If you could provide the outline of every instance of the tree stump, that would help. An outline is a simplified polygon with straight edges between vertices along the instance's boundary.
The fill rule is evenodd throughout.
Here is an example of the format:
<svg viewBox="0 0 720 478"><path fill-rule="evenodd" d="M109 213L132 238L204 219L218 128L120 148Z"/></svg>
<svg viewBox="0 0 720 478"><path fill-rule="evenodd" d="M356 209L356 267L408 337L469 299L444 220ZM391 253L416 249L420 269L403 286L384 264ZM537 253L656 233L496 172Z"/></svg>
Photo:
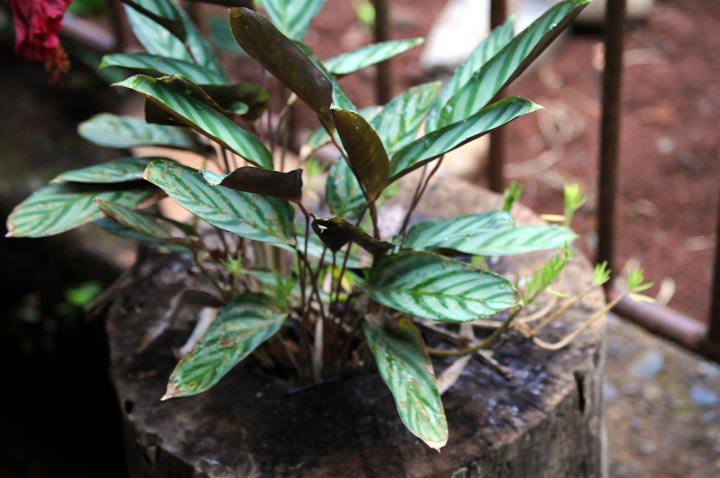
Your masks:
<svg viewBox="0 0 720 478"><path fill-rule="evenodd" d="M406 430L398 417L391 395L377 374L366 374L325 383L291 393L286 386L246 362L238 366L213 389L199 396L159 402L176 361L171 348L186 339L198 310L190 308L181 312L181 323L143 352L136 351L148 328L165 313L171 296L197 279L182 272L176 256L153 257L138 267L136 281L121 289L110 311L107 326L111 348L112 374L122 411L130 477L332 477L573 478L606 476L603 449L602 379L604 360L605 323L598 322L564 350L553 352L541 350L513 332L497 347L493 356L516 376L511 382L472 359L458 381L442 396L449 424L449 443L439 453L427 447ZM464 183L447 181L430 188L416 216L440 218L501 208L501 197ZM545 332L550 338L562 336L604 304L599 288ZM563 288L576 293L591 284L591 265L578 254L565 271ZM494 268L525 274L550 255L537 253L501 260ZM518 205L514 213L521 223L539 222L536 215ZM387 210L407 204L412 191L403 189Z"/></svg>

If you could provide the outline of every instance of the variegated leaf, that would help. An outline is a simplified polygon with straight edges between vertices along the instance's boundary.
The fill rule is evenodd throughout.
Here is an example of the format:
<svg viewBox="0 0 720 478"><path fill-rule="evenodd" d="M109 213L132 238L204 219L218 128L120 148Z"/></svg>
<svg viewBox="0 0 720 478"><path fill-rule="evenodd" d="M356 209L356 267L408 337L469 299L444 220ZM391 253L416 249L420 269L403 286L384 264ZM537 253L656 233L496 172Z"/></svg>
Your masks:
<svg viewBox="0 0 720 478"><path fill-rule="evenodd" d="M570 228L551 225L527 225L511 228L480 231L474 234L461 232L456 234L443 236L441 240L429 247L440 249L447 249L473 255L488 256L501 256L518 254L542 250L561 248L573 242L576 236Z"/></svg>
<svg viewBox="0 0 720 478"><path fill-rule="evenodd" d="M513 29L514 19L511 17L501 26L492 30L490 34L478 44L458 68L454 71L452 76L443 87L432 109L429 113L425 129L429 132L436 130L440 112L450 98L471 79L473 74L477 72L513 38Z"/></svg>
<svg viewBox="0 0 720 478"><path fill-rule="evenodd" d="M162 79L157 79L143 75L137 75L115 84L131 89L140 93L199 132L221 144L257 166L272 169L272 158L270 153L264 145L254 136L238 126L221 113L185 92L167 85Z"/></svg>
<svg viewBox="0 0 720 478"><path fill-rule="evenodd" d="M514 38L494 56L461 88L448 100L442 110L437 124L439 128L461 121L479 111L488 104L502 88L524 71L527 67L570 23L591 0L565 0L554 6Z"/></svg>
<svg viewBox="0 0 720 478"><path fill-rule="evenodd" d="M210 224L244 238L277 245L287 248L292 247L295 242L292 220L294 211L287 201L233 190L220 186L212 186L207 183L201 172L168 160L153 161L146 169L145 179L158 186L190 213Z"/></svg>
<svg viewBox="0 0 720 478"><path fill-rule="evenodd" d="M542 108L531 101L515 97L504 99L493 104L464 120L449 125L427 134L409 144L394 154L391 160L391 182L440 156L501 126L519 117Z"/></svg>
<svg viewBox="0 0 720 478"><path fill-rule="evenodd" d="M470 237L480 233L497 231L514 227L514 219L509 213L502 211L489 212L462 216L451 219L426 221L415 224L408 232L404 242L405 247L418 250L434 248L448 238L464 235Z"/></svg>
<svg viewBox="0 0 720 478"><path fill-rule="evenodd" d="M160 29L164 30L180 42L185 52L183 56L166 55L174 58L185 59L196 63L224 77L218 61L209 45L201 35L184 10L173 0L125 0L130 6L125 8L134 31L143 44L150 53L164 54L153 50L147 45L159 40L161 45L173 44L172 40L165 38L165 34ZM130 15L130 11L144 17L147 21L142 21L143 31L137 32L136 23ZM170 23L162 21L162 19L167 19ZM175 44L173 48L180 49ZM157 47L153 44L152 49Z"/></svg>
<svg viewBox="0 0 720 478"><path fill-rule="evenodd" d="M448 426L431 362L419 331L408 319L401 319L396 328L386 328L367 322L362 326L370 350L375 360L380 375L392 393L400 417L408 430L431 447L440 450L448 441Z"/></svg>
<svg viewBox="0 0 720 478"><path fill-rule="evenodd" d="M381 112L372 119L371 124L376 130L389 154L392 154L411 142L415 139L426 116L436 97L440 82L432 82L413 87L394 98L384 106Z"/></svg>
<svg viewBox="0 0 720 478"><path fill-rule="evenodd" d="M197 239L185 237L180 237L173 234L173 227L170 222L154 215L132 209L125 206L107 201L96 199L95 202L104 215L110 219L134 231L163 243L184 246L188 248L198 244Z"/></svg>
<svg viewBox="0 0 720 478"><path fill-rule="evenodd" d="M139 53L123 54L118 53L105 55L99 68L112 67L119 67L139 73L144 73L153 76L157 76L179 74L196 83L203 84L226 84L227 80L224 76L194 63L173 58L145 53Z"/></svg>
<svg viewBox="0 0 720 478"><path fill-rule="evenodd" d="M325 0L262 0L262 5L273 23L284 35L292 39L302 41L304 38L311 22L323 7Z"/></svg>
<svg viewBox="0 0 720 478"><path fill-rule="evenodd" d="M134 34L143 46L149 53L191 62L195 61L182 41L164 26L143 14L131 6L125 5L125 12Z"/></svg>
<svg viewBox="0 0 720 478"><path fill-rule="evenodd" d="M432 253L415 251L403 251L397 254L383 257L376 261L370 271L367 292L374 300L395 310L425 319L447 322L464 322L483 317L490 317L517 304L517 295L511 283L503 277L488 271L477 269L467 264Z"/></svg>
<svg viewBox="0 0 720 478"><path fill-rule="evenodd" d="M186 253L190 252L189 248L165 242L131 229L109 218L105 217L92 222L96 225L108 233L121 238L133 241L152 247L160 248L179 253Z"/></svg>
<svg viewBox="0 0 720 478"><path fill-rule="evenodd" d="M60 181L84 183L117 183L141 180L146 167L152 160L160 158L144 157L129 157L70 171L63 172L55 178L54 182Z"/></svg>
<svg viewBox="0 0 720 478"><path fill-rule="evenodd" d="M355 218L359 216L366 205L366 201L359 183L344 159L341 157L334 162L329 171L326 183L325 199L332 213L337 216Z"/></svg>
<svg viewBox="0 0 720 478"><path fill-rule="evenodd" d="M47 185L34 193L14 209L7 220L7 237L43 237L58 234L103 217L102 213L94 201L98 199L112 202L129 207L136 207L153 199L158 193L157 189L146 183L141 182L112 185L104 185L69 183L60 182Z"/></svg>
<svg viewBox="0 0 720 478"><path fill-rule="evenodd" d="M286 319L286 314L276 311L271 300L267 295L246 293L236 298L221 311L205 333L188 353L181 359L170 376L166 393L162 399L200 394L209 389L217 383L236 365L247 357L259 346L279 331Z"/></svg>
<svg viewBox="0 0 720 478"><path fill-rule="evenodd" d="M200 147L193 134L190 130L181 127L147 124L144 120L132 117L103 113L94 116L79 125L78 132L83 138L93 143L106 147L127 149L139 146L161 146L199 151Z"/></svg>
<svg viewBox="0 0 720 478"><path fill-rule="evenodd" d="M334 75L340 76L349 74L392 58L423 43L424 38L412 38L414 39L392 40L378 43L366 46L337 56L323 61L323 63L328 71Z"/></svg>

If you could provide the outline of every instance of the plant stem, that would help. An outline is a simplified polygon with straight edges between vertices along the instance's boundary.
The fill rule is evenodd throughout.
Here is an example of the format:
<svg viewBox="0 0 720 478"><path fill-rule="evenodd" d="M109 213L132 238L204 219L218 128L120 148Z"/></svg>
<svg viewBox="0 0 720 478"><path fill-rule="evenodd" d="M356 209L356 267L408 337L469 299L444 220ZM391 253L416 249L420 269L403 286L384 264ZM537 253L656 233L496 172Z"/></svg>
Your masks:
<svg viewBox="0 0 720 478"><path fill-rule="evenodd" d="M423 185L419 189L417 188L403 222L402 227L399 233L402 237L400 244L400 249L403 246L406 238L406 233L413 213L425 192L430 181L438 170L442 163L444 158L443 154L437 161L433 168L424 180L423 183L424 171L418 184L418 186Z"/></svg>

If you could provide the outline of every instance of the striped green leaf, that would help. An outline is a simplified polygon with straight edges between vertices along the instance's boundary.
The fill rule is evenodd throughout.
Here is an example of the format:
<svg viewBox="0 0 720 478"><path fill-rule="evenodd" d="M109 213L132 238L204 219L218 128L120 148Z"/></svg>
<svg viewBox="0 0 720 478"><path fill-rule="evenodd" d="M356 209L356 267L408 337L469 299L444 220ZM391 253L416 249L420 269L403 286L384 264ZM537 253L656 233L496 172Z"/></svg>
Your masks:
<svg viewBox="0 0 720 478"><path fill-rule="evenodd" d="M181 359L170 376L166 393L163 399L200 394L209 389L220 381L229 371L280 330L287 316L275 310L271 299L267 295L246 293L236 298L221 311L205 333L188 353Z"/></svg>
<svg viewBox="0 0 720 478"><path fill-rule="evenodd" d="M189 248L198 242L190 238L174 236L172 224L154 215L132 209L112 202L96 199L95 202L103 214L108 218L129 229L163 243L185 246Z"/></svg>
<svg viewBox="0 0 720 478"><path fill-rule="evenodd" d="M514 227L514 219L509 213L501 211L490 212L461 216L446 220L437 220L420 222L409 229L403 245L408 248L421 250L434 248L448 238L464 235L473 236L480 233L491 232Z"/></svg>
<svg viewBox="0 0 720 478"><path fill-rule="evenodd" d="M164 26L130 6L125 5L124 9L128 20L135 35L139 41L149 53L191 62L195 61L194 60L182 41Z"/></svg>
<svg viewBox="0 0 720 478"><path fill-rule="evenodd" d="M161 79L157 79L143 75L137 75L116 84L139 92L169 113L181 120L202 134L210 138L254 164L261 167L272 169L272 158L270 153L264 145L254 136L238 126L221 113L192 96L168 85Z"/></svg>
<svg viewBox="0 0 720 478"><path fill-rule="evenodd" d="M130 229L123 225L109 218L105 217L93 222L96 225L108 233L121 238L133 241L152 247L160 248L179 253L187 253L191 251L188 248L158 240L134 230Z"/></svg>
<svg viewBox="0 0 720 478"><path fill-rule="evenodd" d="M366 205L366 201L359 183L344 158L340 157L334 162L329 171L326 183L325 199L332 213L337 216L349 218L354 218L358 217Z"/></svg>
<svg viewBox="0 0 720 478"><path fill-rule="evenodd" d="M519 117L543 108L529 100L514 97L504 99L493 104L464 120L454 123L432 132L410 143L392 156L391 163L391 182L452 150L457 148L468 142L478 138L503 125Z"/></svg>
<svg viewBox="0 0 720 478"><path fill-rule="evenodd" d="M340 76L350 74L376 64L383 62L407 51L423 43L424 38L412 38L414 39L392 40L378 43L366 46L337 56L323 61L323 63L328 71L334 75Z"/></svg>
<svg viewBox="0 0 720 478"><path fill-rule="evenodd" d="M43 237L58 234L103 217L102 213L94 201L98 199L112 202L129 207L137 207L153 199L157 194L158 190L144 182L129 183L114 185L104 185L69 183L60 182L47 185L34 193L14 209L7 220L7 237Z"/></svg>
<svg viewBox="0 0 720 478"><path fill-rule="evenodd" d="M262 5L274 25L286 36L292 39L303 41L311 22L323 7L325 0L262 0Z"/></svg>
<svg viewBox="0 0 720 478"><path fill-rule="evenodd" d="M509 281L489 271L477 269L467 264L432 253L415 251L403 251L397 254L384 257L376 261L370 271L367 292L374 300L390 308L415 316L427 319L448 322L464 322L483 317L490 317L505 309L517 304L516 292Z"/></svg>
<svg viewBox="0 0 720 478"><path fill-rule="evenodd" d="M153 160L160 158L142 157L129 157L108 162L79 169L67 171L62 173L55 178L54 182L60 181L84 183L117 183L141 180L147 165Z"/></svg>
<svg viewBox="0 0 720 478"><path fill-rule="evenodd" d="M197 217L212 225L245 238L287 247L294 244L293 220L293 209L286 201L233 190L220 186L212 186L207 183L201 172L169 160L155 160L146 168L145 179L159 187L184 208Z"/></svg>
<svg viewBox="0 0 720 478"><path fill-rule="evenodd" d="M375 360L380 375L392 393L400 417L408 430L431 447L440 450L448 441L448 428L444 410L437 386L432 364L419 331L408 319L401 319L396 328L385 328L366 322L363 327L368 346Z"/></svg>
<svg viewBox="0 0 720 478"><path fill-rule="evenodd" d="M223 84L227 83L227 79L222 75L194 63L177 59L144 53L118 54L106 54L101 61L100 68L111 67L120 67L138 73L143 73L153 76L157 76L179 74L196 83L203 84Z"/></svg>
<svg viewBox="0 0 720 478"><path fill-rule="evenodd" d="M441 111L437 126L441 128L465 119L484 108L500 90L525 70L529 65L571 22L590 0L565 0L554 6L514 38L473 75L471 79L450 98Z"/></svg>
<svg viewBox="0 0 720 478"><path fill-rule="evenodd" d="M129 5L126 10L134 31L143 45L149 52L194 62L225 77L217 59L209 45L201 35L185 11L173 0L126 0ZM180 51L181 46L184 51L180 56L166 55L158 51L152 51L159 46L164 47L170 44L172 49ZM142 16L141 24L143 30L139 33L136 28L137 20L133 21L133 17ZM172 36L174 40L167 37L166 33Z"/></svg>
<svg viewBox="0 0 720 478"><path fill-rule="evenodd" d="M369 202L375 201L387 185L389 181L390 162L381 140L374 128L358 113L351 111L333 108L332 116L343 145L347 153L347 160L349 165L359 182L365 195Z"/></svg>
<svg viewBox="0 0 720 478"><path fill-rule="evenodd" d="M326 127L332 128L332 120L330 113L333 91L333 86L326 76L317 68L313 62L294 42L284 35L270 22L261 15L245 8L231 8L229 21L231 32L241 48L313 109Z"/></svg>
<svg viewBox="0 0 720 478"><path fill-rule="evenodd" d="M452 96L471 79L473 74L480 70L484 65L504 47L508 44L513 37L513 30L514 18L511 17L501 26L491 31L489 35L477 45L464 61L454 72L452 76L443 87L438 98L428 116L426 127L426 131L433 131L437 129L437 123L439 116L441 110Z"/></svg>
<svg viewBox="0 0 720 478"><path fill-rule="evenodd" d="M467 254L485 256L501 256L518 254L542 250L561 248L573 242L576 236L571 229L563 226L545 225L528 225L502 229L479 231L473 234L461 233L443 236L441 240L429 247L433 248L454 250Z"/></svg>
<svg viewBox="0 0 720 478"><path fill-rule="evenodd" d="M190 130L180 127L149 124L140 118L103 113L94 116L79 125L78 130L79 135L90 142L106 147L127 149L139 146L161 146L179 149L199 151L200 147L193 134Z"/></svg>
<svg viewBox="0 0 720 478"><path fill-rule="evenodd" d="M372 119L371 124L376 130L389 154L394 153L414 140L424 120L436 97L440 82L432 82L413 87L389 101L383 108L381 112Z"/></svg>

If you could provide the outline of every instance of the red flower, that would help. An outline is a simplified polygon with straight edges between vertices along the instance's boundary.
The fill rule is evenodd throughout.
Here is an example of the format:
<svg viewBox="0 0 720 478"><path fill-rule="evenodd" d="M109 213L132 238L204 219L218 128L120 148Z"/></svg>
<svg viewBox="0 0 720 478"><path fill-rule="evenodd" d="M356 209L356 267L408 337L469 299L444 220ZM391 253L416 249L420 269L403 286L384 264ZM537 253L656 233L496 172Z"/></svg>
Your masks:
<svg viewBox="0 0 720 478"><path fill-rule="evenodd" d="M14 19L15 33L15 51L31 61L44 61L47 69L52 72L51 83L57 83L60 79L60 75L68 70L69 66L67 55L60 45L58 35L65 12L72 0L10 0Z"/></svg>

